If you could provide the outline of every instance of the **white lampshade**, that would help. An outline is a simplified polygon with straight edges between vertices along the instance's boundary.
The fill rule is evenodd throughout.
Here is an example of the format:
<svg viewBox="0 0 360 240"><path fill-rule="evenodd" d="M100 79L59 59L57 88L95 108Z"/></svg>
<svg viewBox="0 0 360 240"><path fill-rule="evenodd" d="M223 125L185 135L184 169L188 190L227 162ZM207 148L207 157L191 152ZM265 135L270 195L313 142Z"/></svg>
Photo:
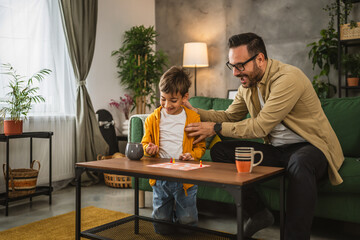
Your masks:
<svg viewBox="0 0 360 240"><path fill-rule="evenodd" d="M208 61L207 44L206 43L198 42L189 42L191 43L186 43L184 44L183 63L183 67L207 67L209 66Z"/></svg>

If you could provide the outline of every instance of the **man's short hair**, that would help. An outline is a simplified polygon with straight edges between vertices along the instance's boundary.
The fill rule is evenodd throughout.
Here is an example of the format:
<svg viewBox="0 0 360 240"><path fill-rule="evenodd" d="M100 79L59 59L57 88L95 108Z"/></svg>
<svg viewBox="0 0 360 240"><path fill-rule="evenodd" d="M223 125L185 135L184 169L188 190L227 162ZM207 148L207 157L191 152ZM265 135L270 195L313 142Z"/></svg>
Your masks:
<svg viewBox="0 0 360 240"><path fill-rule="evenodd" d="M259 36L253 33L248 32L250 33L245 33L234 35L233 36L229 38L228 44L229 48L234 48L242 45L246 45L249 53L252 56L259 53L263 53L266 60L267 58L267 54L265 45L263 39Z"/></svg>
<svg viewBox="0 0 360 240"><path fill-rule="evenodd" d="M163 74L161 78L159 83L159 87L160 91L165 93L168 94L177 94L178 92L183 96L187 93L191 85L191 83L190 78L188 73L184 68L176 66L173 66Z"/></svg>

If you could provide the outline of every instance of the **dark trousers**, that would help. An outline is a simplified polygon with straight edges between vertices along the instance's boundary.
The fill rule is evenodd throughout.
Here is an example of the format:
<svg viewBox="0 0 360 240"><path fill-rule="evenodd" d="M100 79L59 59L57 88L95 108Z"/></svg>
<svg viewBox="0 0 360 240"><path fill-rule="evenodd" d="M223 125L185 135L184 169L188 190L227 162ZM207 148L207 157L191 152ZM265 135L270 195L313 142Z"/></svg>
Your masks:
<svg viewBox="0 0 360 240"><path fill-rule="evenodd" d="M289 184L286 193L286 209L285 232L285 239L291 240L296 239L310 239L311 227L317 199L317 186L319 181L326 178L328 164L325 156L320 150L309 143L300 143L285 145L280 147L248 141L223 141L214 145L211 150L211 156L213 161L218 162L235 163L235 147L252 147L257 151L262 151L264 156L262 163L259 165L266 166L284 167L286 170L286 174ZM263 210L265 206L254 188L247 188L244 192L243 202L246 214L250 217ZM256 154L255 161L256 163L261 157Z"/></svg>

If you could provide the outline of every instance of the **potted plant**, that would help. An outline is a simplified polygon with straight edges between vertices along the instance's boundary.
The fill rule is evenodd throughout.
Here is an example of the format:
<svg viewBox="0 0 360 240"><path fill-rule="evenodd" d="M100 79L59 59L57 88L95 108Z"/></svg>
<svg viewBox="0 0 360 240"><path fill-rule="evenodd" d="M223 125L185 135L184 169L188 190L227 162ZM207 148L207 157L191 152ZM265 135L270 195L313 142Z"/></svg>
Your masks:
<svg viewBox="0 0 360 240"><path fill-rule="evenodd" d="M344 71L345 71L345 74L347 74L347 86L358 86L359 82L360 70L360 56L357 52L356 54L344 54L342 62Z"/></svg>
<svg viewBox="0 0 360 240"><path fill-rule="evenodd" d="M131 110L132 105L134 104L133 100L131 96L127 94L124 94L124 97L120 97L120 100L118 101L111 99L110 104L109 102L110 107L114 107L122 111L125 117L125 121L122 124L122 130L118 129L121 133L123 135L128 135L128 130L129 118Z"/></svg>
<svg viewBox="0 0 360 240"><path fill-rule="evenodd" d="M26 120L29 111L34 103L44 102L46 100L40 95L36 95L39 88L33 86L35 80L39 82L43 80L46 75L50 74L51 70L47 69L43 69L36 73L26 80L25 81L25 76L18 75L16 71L11 64L2 64L3 71L0 73L10 76L8 87L11 90L6 94L7 98L6 100L0 100L1 102L6 104L0 109L0 115L4 120L4 135L14 135L21 134L22 132L23 119ZM9 114L9 119L4 118Z"/></svg>
<svg viewBox="0 0 360 240"><path fill-rule="evenodd" d="M111 56L117 56L118 77L120 78L120 82L133 92L133 96L135 100L133 108L137 108L137 113L145 113L145 107L150 107L155 104L156 96L156 92L154 89L158 83L163 72L163 67L166 66L167 56L161 50L155 51L154 46L156 42L155 38L157 34L153 26L146 28L142 25L140 26L135 26L125 32L123 44L121 48L112 52Z"/></svg>
<svg viewBox="0 0 360 240"><path fill-rule="evenodd" d="M331 92L336 92L336 87L330 83L330 79L329 77L331 66L337 69L337 59L338 43L337 34L334 28L329 29L323 29L320 31L321 37L319 41L308 44L307 46L312 48L311 49L308 54L308 57L312 60L313 70L317 65L321 70L319 74L314 76L312 83L315 90L319 98L327 98L331 97L330 89L334 90ZM322 80L326 76L326 81Z"/></svg>
<svg viewBox="0 0 360 240"><path fill-rule="evenodd" d="M328 98L335 95L336 93L336 86L330 83L325 82L318 79L314 79L312 82L313 87L319 98L319 99L323 99Z"/></svg>

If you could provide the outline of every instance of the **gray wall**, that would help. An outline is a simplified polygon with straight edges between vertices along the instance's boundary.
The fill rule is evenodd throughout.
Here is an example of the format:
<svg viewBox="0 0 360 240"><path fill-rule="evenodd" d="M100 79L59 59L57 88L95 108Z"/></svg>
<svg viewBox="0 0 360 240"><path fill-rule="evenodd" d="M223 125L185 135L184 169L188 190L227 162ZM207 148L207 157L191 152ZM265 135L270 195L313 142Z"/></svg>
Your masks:
<svg viewBox="0 0 360 240"><path fill-rule="evenodd" d="M182 65L183 44L187 42L199 41L208 43L209 67L198 69L197 76L197 96L227 97L227 89L237 89L240 83L225 66L228 56L227 39L232 35L244 32L253 32L263 37L266 45L269 57L297 66L312 80L314 75L318 74L318 69L312 70L311 62L308 58L309 49L306 45L319 39L321 29L326 28L329 20L327 13L321 9L331 1L323 0L317 1L309 0L189 0L155 0L155 15L156 29L159 33L157 48L166 51L169 56L171 65ZM337 86L337 73L332 71L331 82ZM189 95L195 95L192 88ZM193 73L193 69L189 70Z"/></svg>

